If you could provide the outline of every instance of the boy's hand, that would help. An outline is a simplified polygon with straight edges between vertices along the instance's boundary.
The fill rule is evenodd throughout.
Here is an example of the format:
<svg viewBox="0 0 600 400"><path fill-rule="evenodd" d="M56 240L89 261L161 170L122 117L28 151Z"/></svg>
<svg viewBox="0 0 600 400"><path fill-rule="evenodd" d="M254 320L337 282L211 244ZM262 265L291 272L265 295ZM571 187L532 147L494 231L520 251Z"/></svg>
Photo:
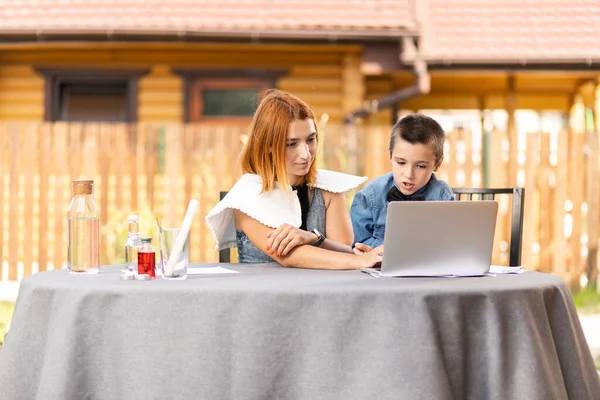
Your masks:
<svg viewBox="0 0 600 400"><path fill-rule="evenodd" d="M272 255L276 255L280 257L287 255L293 248L300 245L317 243L318 238L314 233L302 230L288 224L283 224L276 229L271 231L267 235L268 240L266 250Z"/></svg>
<svg viewBox="0 0 600 400"><path fill-rule="evenodd" d="M362 254L363 264L361 268L368 268L378 266L382 262L382 258L384 249L384 245L381 245L375 248L372 248L367 245L363 245L371 249L371 250Z"/></svg>
<svg viewBox="0 0 600 400"><path fill-rule="evenodd" d="M362 255L374 249L370 246L362 243L356 243L354 248L353 249L353 253L357 255Z"/></svg>
<svg viewBox="0 0 600 400"><path fill-rule="evenodd" d="M384 251L384 245L380 245L375 248L373 248L368 252L376 254L377 256L381 256L382 258Z"/></svg>

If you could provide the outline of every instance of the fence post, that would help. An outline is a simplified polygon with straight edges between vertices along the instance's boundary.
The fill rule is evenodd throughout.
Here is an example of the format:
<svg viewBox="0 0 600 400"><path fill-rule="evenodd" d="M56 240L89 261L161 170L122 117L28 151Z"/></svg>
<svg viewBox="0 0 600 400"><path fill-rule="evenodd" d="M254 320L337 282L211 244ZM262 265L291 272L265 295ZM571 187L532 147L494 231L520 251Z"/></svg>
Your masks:
<svg viewBox="0 0 600 400"><path fill-rule="evenodd" d="M598 151L600 151L599 145L598 133L594 132L587 132L587 139L587 220L588 232L587 253L588 264L587 273L589 281L592 285L596 283L596 289L600 292L600 275L598 272L598 248L600 215L600 173Z"/></svg>
<svg viewBox="0 0 600 400"><path fill-rule="evenodd" d="M571 283L568 275L565 230L565 204L567 199L568 181L568 164L569 150L568 131L563 130L558 132L557 161L555 169L556 173L556 182L554 190L554 219L553 248L554 258L553 269L554 273Z"/></svg>
<svg viewBox="0 0 600 400"><path fill-rule="evenodd" d="M522 264L530 267L535 264L539 267L539 261L534 263L532 248L537 238L537 233L535 221L539 221L539 209L537 201L538 197L536 191L536 175L539 170L540 162L540 150L539 146L540 136L539 132L527 134L527 154L525 168L525 177L524 222L523 220L524 232L522 246Z"/></svg>

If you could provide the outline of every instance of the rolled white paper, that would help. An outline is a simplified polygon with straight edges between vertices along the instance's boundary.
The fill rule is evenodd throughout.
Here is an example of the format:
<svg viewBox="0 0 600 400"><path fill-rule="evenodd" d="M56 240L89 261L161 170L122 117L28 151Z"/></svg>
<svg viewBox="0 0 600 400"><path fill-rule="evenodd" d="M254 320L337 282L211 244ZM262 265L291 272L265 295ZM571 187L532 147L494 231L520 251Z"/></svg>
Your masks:
<svg viewBox="0 0 600 400"><path fill-rule="evenodd" d="M196 198L192 198L189 203L184 219L177 236L167 263L165 274L169 276L173 274L174 267L182 251L193 221L199 207L199 203Z"/></svg>

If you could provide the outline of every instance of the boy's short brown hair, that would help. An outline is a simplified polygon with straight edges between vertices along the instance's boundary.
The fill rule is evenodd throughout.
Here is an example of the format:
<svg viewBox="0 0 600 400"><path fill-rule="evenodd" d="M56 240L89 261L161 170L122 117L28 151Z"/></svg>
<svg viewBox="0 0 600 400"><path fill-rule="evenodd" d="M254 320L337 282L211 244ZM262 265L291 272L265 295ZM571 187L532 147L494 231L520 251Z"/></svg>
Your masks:
<svg viewBox="0 0 600 400"><path fill-rule="evenodd" d="M390 137L389 151L391 157L397 139L401 138L411 144L420 143L426 145L432 144L436 160L436 164L443 157L445 138L445 132L439 123L432 118L421 114L411 114L402 118L393 126Z"/></svg>

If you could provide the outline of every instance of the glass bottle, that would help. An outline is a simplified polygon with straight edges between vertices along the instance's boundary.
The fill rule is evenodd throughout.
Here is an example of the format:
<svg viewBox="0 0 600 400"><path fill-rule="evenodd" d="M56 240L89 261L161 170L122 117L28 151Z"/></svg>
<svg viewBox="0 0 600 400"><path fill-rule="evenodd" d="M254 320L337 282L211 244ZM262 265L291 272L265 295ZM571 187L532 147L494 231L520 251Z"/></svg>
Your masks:
<svg viewBox="0 0 600 400"><path fill-rule="evenodd" d="M99 272L99 246L100 242L99 227L99 209L93 197L93 179L79 179L72 182L73 197L67 210L68 216L68 268L71 273L83 273L94 274Z"/></svg>
<svg viewBox="0 0 600 400"><path fill-rule="evenodd" d="M138 249L141 245L141 241L139 229L139 214L135 213L131 213L128 218L128 236L127 241L125 245L125 258L126 266L128 270L133 272L137 271L138 261Z"/></svg>
<svg viewBox="0 0 600 400"><path fill-rule="evenodd" d="M156 276L155 271L156 266L155 259L155 250L152 245L152 238L142 238L141 241L142 244L138 250L138 274L145 274L149 275L153 280Z"/></svg>

